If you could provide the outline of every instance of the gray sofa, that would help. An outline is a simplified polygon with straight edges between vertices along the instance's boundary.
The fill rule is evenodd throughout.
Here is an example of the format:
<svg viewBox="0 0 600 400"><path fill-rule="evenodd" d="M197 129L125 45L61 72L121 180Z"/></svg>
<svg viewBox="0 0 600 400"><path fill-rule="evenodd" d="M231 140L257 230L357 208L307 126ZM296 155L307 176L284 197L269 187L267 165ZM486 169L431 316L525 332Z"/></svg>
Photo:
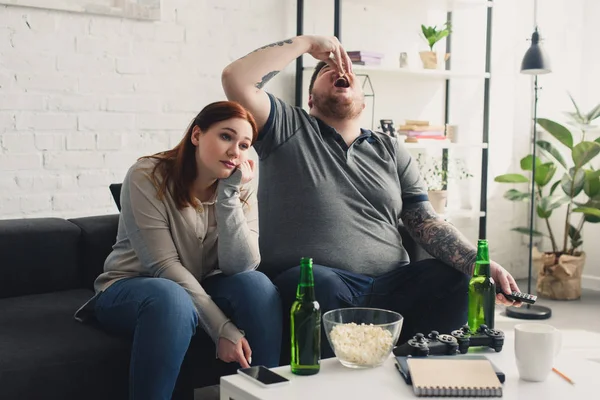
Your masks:
<svg viewBox="0 0 600 400"><path fill-rule="evenodd" d="M82 324L73 318L74 312L93 295L92 282L102 272L103 264L116 238L118 214L70 219L51 218L0 220L0 399L13 400L64 400L127 399L130 340L111 336L92 324ZM215 346L206 333L199 329L188 351L173 399L193 399L193 388L217 384L220 376L235 372L235 365L223 363L215 358ZM406 248L414 261L428 256L403 231Z"/></svg>

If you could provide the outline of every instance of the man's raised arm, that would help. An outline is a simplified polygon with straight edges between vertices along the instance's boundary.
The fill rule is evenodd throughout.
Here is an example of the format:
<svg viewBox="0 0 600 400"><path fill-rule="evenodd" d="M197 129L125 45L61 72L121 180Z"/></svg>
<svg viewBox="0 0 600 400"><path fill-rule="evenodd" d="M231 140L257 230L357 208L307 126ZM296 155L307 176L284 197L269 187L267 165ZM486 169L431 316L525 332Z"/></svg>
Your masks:
<svg viewBox="0 0 600 400"><path fill-rule="evenodd" d="M228 65L222 72L222 83L227 99L240 103L250 111L255 117L259 130L263 127L269 117L270 103L266 94L262 89L264 85L290 63L298 57L305 53L310 53L313 57L327 62L343 71L350 63L349 58L335 37L331 38L305 35L288 39L261 47ZM337 64L344 65L338 68ZM332 53L334 58L329 58ZM339 64L336 60L342 60Z"/></svg>

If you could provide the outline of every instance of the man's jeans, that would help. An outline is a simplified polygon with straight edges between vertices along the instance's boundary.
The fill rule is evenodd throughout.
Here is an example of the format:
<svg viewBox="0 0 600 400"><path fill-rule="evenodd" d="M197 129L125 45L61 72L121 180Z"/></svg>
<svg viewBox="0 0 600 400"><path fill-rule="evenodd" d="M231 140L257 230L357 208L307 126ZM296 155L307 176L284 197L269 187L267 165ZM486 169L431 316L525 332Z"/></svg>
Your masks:
<svg viewBox="0 0 600 400"><path fill-rule="evenodd" d="M404 343L418 332L426 334L433 330L447 334L467 323L468 285L470 277L437 260L427 259L401 267L375 278L319 265L313 265L316 298L320 305L322 314L333 309L351 307L369 307L386 309L400 313L404 318L399 344ZM293 267L272 279L280 292L284 314L283 323L284 340L281 357L281 364L289 364L290 350L289 311L294 300L299 279L300 267ZM321 337L322 359L335 356L322 330Z"/></svg>
<svg viewBox="0 0 600 400"><path fill-rule="evenodd" d="M135 277L117 281L98 297L95 307L96 318L107 331L133 339L130 367L130 399L170 399L185 355L192 337L197 329L198 317L189 294L177 283L163 278ZM264 274L253 270L229 276L219 274L202 281L202 286L220 308L245 335L251 347L253 365L278 366L281 343L281 302L276 288Z"/></svg>

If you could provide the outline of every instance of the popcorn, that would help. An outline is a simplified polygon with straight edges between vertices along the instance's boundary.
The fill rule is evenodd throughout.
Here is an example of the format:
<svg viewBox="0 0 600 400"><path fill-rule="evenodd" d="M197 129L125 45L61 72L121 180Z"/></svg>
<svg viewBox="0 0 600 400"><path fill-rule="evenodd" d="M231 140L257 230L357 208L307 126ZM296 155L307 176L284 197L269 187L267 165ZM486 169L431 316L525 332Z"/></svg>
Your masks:
<svg viewBox="0 0 600 400"><path fill-rule="evenodd" d="M330 332L330 338L337 357L351 363L368 366L381 363L383 359L389 355L393 347L393 340L391 332L378 326L371 324L357 324L353 322L344 324L335 325Z"/></svg>

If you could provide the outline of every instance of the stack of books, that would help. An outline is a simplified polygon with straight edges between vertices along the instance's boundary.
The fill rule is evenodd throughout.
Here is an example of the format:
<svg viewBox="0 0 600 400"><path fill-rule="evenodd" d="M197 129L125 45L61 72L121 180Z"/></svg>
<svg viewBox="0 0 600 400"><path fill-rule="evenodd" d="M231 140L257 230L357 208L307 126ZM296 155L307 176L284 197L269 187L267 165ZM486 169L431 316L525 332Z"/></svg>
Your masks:
<svg viewBox="0 0 600 400"><path fill-rule="evenodd" d="M404 125L401 125L397 130L400 135L404 135L411 139L410 141L417 141L420 139L446 140L445 131L445 125L430 125L429 121L410 120L406 120Z"/></svg>
<svg viewBox="0 0 600 400"><path fill-rule="evenodd" d="M383 57L383 54L375 52L369 51L348 51L347 53L351 60L353 64L362 65L381 65L381 61Z"/></svg>

